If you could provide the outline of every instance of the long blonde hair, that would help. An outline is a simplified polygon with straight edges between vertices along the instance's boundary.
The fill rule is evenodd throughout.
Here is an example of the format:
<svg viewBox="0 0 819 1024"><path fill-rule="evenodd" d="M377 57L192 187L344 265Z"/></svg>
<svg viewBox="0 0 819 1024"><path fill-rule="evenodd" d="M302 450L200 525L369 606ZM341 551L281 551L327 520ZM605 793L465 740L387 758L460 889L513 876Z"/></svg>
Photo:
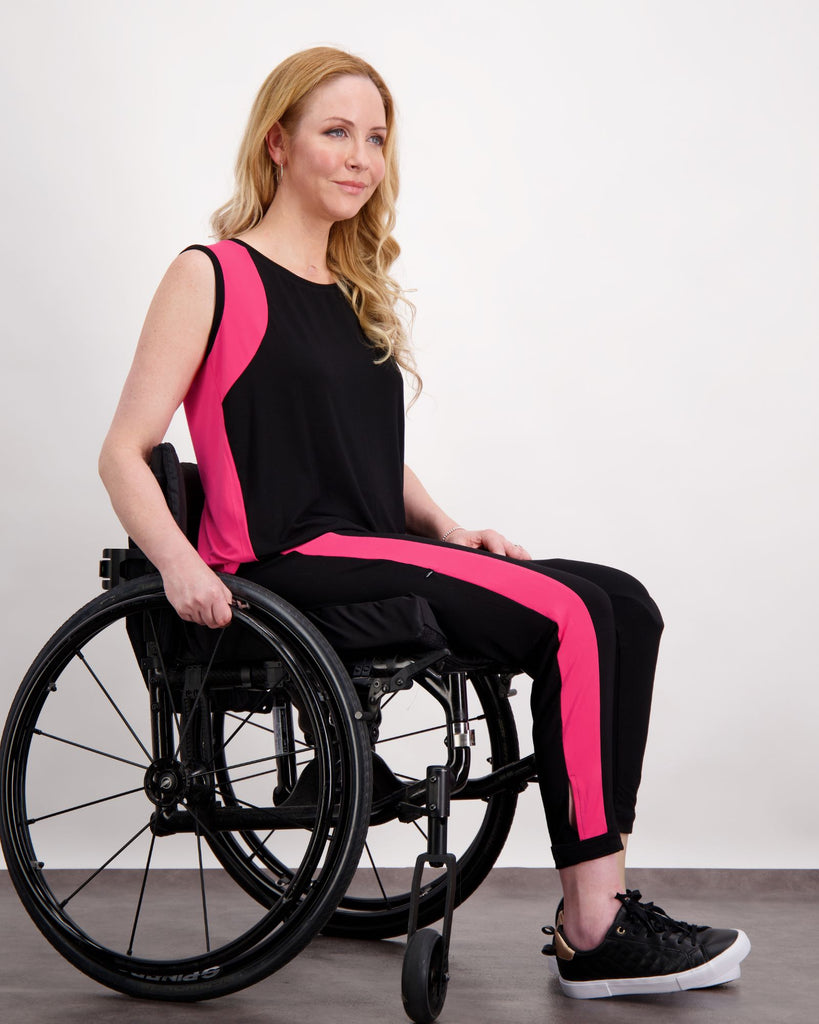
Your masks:
<svg viewBox="0 0 819 1024"><path fill-rule="evenodd" d="M399 299L407 306L411 319L415 309L389 271L401 251L391 233L395 224L395 206L399 188L394 101L381 76L363 59L332 47L315 47L289 56L270 73L256 96L236 161L234 194L211 218L213 233L219 240L235 236L257 225L275 197L277 186L275 167L267 151L266 135L277 121L291 137L297 127L310 93L321 84L346 74L369 78L379 91L385 110L387 131L383 148L386 175L356 217L335 223L329 233L327 263L355 312L363 330L382 362L391 358L413 378L417 398L422 386L410 347L408 332L396 308Z"/></svg>

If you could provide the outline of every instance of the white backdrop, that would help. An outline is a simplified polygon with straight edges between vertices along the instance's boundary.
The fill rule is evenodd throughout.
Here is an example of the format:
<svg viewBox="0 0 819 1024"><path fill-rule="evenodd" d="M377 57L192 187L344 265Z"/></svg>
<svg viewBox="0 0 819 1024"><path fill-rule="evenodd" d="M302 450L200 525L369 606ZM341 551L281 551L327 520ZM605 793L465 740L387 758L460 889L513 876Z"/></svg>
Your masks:
<svg viewBox="0 0 819 1024"><path fill-rule="evenodd" d="M174 254L193 241L207 241L209 213L230 194L234 156L252 98L270 68L296 49L325 42L358 52L382 71L399 104L403 184L399 211L400 275L418 305L415 339L427 390L408 418L408 459L439 503L466 524L499 528L541 557L562 556L615 564L644 579L667 619L632 862L644 866L819 867L819 698L816 667L817 377L819 7L808 0L626 0L389 3L380 0L302 5L206 0L32 2L3 8L0 89L3 145L2 358L2 704L6 707L27 664L58 623L96 593L98 549L123 539L96 473L96 458L153 291ZM529 789L501 864L550 864L539 795ZM175 422L171 438L188 454L183 424ZM525 734L526 679L517 701Z"/></svg>

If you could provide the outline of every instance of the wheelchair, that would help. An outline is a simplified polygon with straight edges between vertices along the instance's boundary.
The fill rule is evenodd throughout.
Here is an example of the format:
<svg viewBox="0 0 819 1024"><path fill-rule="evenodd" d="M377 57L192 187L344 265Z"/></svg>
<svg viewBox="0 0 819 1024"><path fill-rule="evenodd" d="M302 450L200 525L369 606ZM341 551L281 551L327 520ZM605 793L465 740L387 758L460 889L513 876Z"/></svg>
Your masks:
<svg viewBox="0 0 819 1024"><path fill-rule="evenodd" d="M234 576L223 576L234 597L232 623L218 632L182 622L167 602L159 575L132 541L127 549L105 549L101 566L104 592L68 619L36 657L15 696L0 744L0 837L11 881L37 927L62 956L99 983L131 996L172 1001L202 1000L233 993L272 974L299 953L317 934L374 939L407 935L401 984L405 1013L418 1024L431 1024L443 1009L449 978L449 951L454 907L476 890L499 856L514 818L517 796L536 776L533 755L521 759L510 702L512 670L450 653L440 632L356 638L351 648L341 633L331 642L310 618L265 589ZM194 540L203 499L195 465L180 464L170 444L155 448L150 462L178 524ZM65 863L79 836L87 839L96 860ZM414 869L389 867L395 848ZM429 926L443 919L442 933Z"/></svg>

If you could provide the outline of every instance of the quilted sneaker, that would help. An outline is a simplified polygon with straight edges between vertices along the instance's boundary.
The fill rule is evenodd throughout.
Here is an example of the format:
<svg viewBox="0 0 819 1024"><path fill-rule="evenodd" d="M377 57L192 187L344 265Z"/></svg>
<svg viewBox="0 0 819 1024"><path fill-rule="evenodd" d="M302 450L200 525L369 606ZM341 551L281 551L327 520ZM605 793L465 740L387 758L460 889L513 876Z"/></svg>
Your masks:
<svg viewBox="0 0 819 1024"><path fill-rule="evenodd" d="M639 890L629 890L624 894L616 894L622 904L609 931L599 946L587 951L573 949L565 938L561 922L542 930L554 940L543 948L544 954L555 957L562 991L572 998L597 998L615 995L670 992L717 985L740 978L740 964L750 950L750 941L743 931L707 928L673 920L660 908L651 903L643 903Z"/></svg>

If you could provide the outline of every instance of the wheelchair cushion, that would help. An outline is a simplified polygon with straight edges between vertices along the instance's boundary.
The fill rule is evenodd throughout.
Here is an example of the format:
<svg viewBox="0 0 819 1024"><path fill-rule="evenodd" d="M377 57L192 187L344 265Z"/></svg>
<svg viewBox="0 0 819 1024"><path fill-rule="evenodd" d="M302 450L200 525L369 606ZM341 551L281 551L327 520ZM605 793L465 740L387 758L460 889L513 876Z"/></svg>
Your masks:
<svg viewBox="0 0 819 1024"><path fill-rule="evenodd" d="M319 629L336 650L348 652L396 650L403 654L435 650L447 647L447 641L427 601L415 594L375 601L343 605L329 605L304 611L306 615Z"/></svg>

